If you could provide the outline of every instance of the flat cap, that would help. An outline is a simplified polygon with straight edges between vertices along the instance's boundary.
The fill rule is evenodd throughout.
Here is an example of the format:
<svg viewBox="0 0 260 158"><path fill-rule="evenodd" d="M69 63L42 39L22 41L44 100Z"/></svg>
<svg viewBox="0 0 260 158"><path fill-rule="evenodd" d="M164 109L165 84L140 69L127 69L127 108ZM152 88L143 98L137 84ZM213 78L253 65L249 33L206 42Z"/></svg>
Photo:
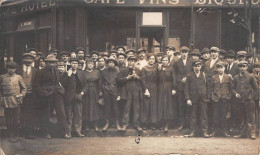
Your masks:
<svg viewBox="0 0 260 158"><path fill-rule="evenodd" d="M208 53L211 51L207 48L203 48L201 52L201 54Z"/></svg>
<svg viewBox="0 0 260 158"><path fill-rule="evenodd" d="M144 52L145 54L146 50L142 48L139 48L136 53L138 54L142 52Z"/></svg>
<svg viewBox="0 0 260 158"><path fill-rule="evenodd" d="M118 58L121 54L122 55L126 58L127 58L127 55L124 53L118 53L117 56Z"/></svg>
<svg viewBox="0 0 260 158"><path fill-rule="evenodd" d="M70 58L69 62L70 60L70 62L75 61L79 62L79 58L75 57L76 58Z"/></svg>
<svg viewBox="0 0 260 158"><path fill-rule="evenodd" d="M254 56L253 53L248 53L247 56L247 58L253 57Z"/></svg>
<svg viewBox="0 0 260 158"><path fill-rule="evenodd" d="M23 53L22 56L22 58L29 57L31 57L34 61L35 57L30 53Z"/></svg>
<svg viewBox="0 0 260 158"><path fill-rule="evenodd" d="M167 44L166 49L169 49L175 51L176 50L174 46L170 45L168 45Z"/></svg>
<svg viewBox="0 0 260 158"><path fill-rule="evenodd" d="M221 50L217 47L214 46L210 48L210 52L211 51L219 52Z"/></svg>
<svg viewBox="0 0 260 158"><path fill-rule="evenodd" d="M235 52L233 50L229 50L225 53L225 57L234 58L236 58Z"/></svg>
<svg viewBox="0 0 260 158"><path fill-rule="evenodd" d="M186 51L184 50L189 51L191 50L186 46L182 46L180 49L180 51Z"/></svg>
<svg viewBox="0 0 260 158"><path fill-rule="evenodd" d="M128 61L132 60L137 61L137 58L134 56L130 56L128 59Z"/></svg>
<svg viewBox="0 0 260 158"><path fill-rule="evenodd" d="M200 52L199 49L196 49L192 50L193 51L189 54L191 55L195 55L200 56Z"/></svg>
<svg viewBox="0 0 260 158"><path fill-rule="evenodd" d="M216 63L216 67L224 67L226 64L222 61L220 61Z"/></svg>
<svg viewBox="0 0 260 158"><path fill-rule="evenodd" d="M224 55L226 54L226 51L224 49L220 49L219 54Z"/></svg>
<svg viewBox="0 0 260 158"><path fill-rule="evenodd" d="M55 48L51 48L53 49L49 50L49 54L51 52L57 52L59 51Z"/></svg>
<svg viewBox="0 0 260 158"><path fill-rule="evenodd" d="M111 50L110 49L109 54L114 53L118 54L118 51L116 50Z"/></svg>
<svg viewBox="0 0 260 158"><path fill-rule="evenodd" d="M107 52L100 52L100 56L105 57L103 56L109 57L109 53Z"/></svg>
<svg viewBox="0 0 260 158"><path fill-rule="evenodd" d="M135 50L131 49L128 50L124 53L129 54L127 53L131 52L135 53Z"/></svg>
<svg viewBox="0 0 260 158"><path fill-rule="evenodd" d="M11 68L12 69L17 68L17 63L15 62L8 62L6 65L7 68Z"/></svg>
<svg viewBox="0 0 260 158"><path fill-rule="evenodd" d="M238 58L240 56L247 56L247 52L242 50L243 51L238 51L237 54Z"/></svg>
<svg viewBox="0 0 260 158"><path fill-rule="evenodd" d="M61 51L60 54L60 56L64 55L68 55L69 57L70 53L67 51Z"/></svg>
<svg viewBox="0 0 260 158"><path fill-rule="evenodd" d="M107 64L111 61L113 61L116 67L118 65L118 61L112 56L111 56L107 59L106 60L106 64Z"/></svg>
<svg viewBox="0 0 260 158"><path fill-rule="evenodd" d="M127 50L123 47L125 46L117 46L116 49L117 51L120 47L121 48L125 51L124 52Z"/></svg>
<svg viewBox="0 0 260 158"><path fill-rule="evenodd" d="M180 55L180 51L176 51L175 53L174 51L174 55Z"/></svg>
<svg viewBox="0 0 260 158"><path fill-rule="evenodd" d="M34 48L29 48L25 51L28 53L31 51L39 52Z"/></svg>
<svg viewBox="0 0 260 158"><path fill-rule="evenodd" d="M253 67L260 67L260 61L257 61L257 62L253 64Z"/></svg>
<svg viewBox="0 0 260 158"><path fill-rule="evenodd" d="M238 64L238 66L243 66L243 65L247 66L248 64L248 62L246 61L240 61Z"/></svg>
<svg viewBox="0 0 260 158"><path fill-rule="evenodd" d="M192 62L192 66L196 66L203 63L202 62L201 60L195 60Z"/></svg>
<svg viewBox="0 0 260 158"><path fill-rule="evenodd" d="M61 61L59 61L57 65L60 66L65 66L66 65L65 62Z"/></svg>
<svg viewBox="0 0 260 158"><path fill-rule="evenodd" d="M84 51L85 53L85 49L82 47L77 47L76 50L77 54L79 51Z"/></svg>
<svg viewBox="0 0 260 158"><path fill-rule="evenodd" d="M158 51L157 56L162 56L166 54L163 52L159 52Z"/></svg>
<svg viewBox="0 0 260 158"><path fill-rule="evenodd" d="M91 57L94 53L95 54L99 56L99 52L95 51L92 51L90 54Z"/></svg>

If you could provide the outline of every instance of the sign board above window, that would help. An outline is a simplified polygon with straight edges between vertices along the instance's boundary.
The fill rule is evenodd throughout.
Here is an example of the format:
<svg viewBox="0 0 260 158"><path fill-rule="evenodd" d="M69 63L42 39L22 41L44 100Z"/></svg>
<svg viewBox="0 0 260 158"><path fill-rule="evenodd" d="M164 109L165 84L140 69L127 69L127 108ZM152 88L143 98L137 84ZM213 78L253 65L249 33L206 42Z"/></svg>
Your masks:
<svg viewBox="0 0 260 158"><path fill-rule="evenodd" d="M163 13L161 12L143 12L142 26L143 25L147 25L145 26L154 25L163 25L162 18L163 20Z"/></svg>

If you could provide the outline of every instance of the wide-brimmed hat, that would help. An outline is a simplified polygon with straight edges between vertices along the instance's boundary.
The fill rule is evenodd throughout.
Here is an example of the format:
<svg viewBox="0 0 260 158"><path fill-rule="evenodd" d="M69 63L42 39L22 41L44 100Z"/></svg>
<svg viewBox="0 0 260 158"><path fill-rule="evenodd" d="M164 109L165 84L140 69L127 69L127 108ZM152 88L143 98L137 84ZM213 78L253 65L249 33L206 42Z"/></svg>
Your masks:
<svg viewBox="0 0 260 158"><path fill-rule="evenodd" d="M118 61L112 56L111 56L107 59L106 60L106 64L107 64L111 61L113 61L115 64L116 67L118 65Z"/></svg>
<svg viewBox="0 0 260 158"><path fill-rule="evenodd" d="M45 62L57 62L59 60L52 54L51 54L47 56L45 60Z"/></svg>

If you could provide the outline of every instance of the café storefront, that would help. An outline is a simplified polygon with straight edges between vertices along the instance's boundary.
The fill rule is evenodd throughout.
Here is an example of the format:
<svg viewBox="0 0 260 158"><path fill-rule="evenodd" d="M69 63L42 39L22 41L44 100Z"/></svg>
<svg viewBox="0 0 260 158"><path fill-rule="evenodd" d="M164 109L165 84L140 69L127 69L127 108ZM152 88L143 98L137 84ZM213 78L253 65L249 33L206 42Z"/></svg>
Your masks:
<svg viewBox="0 0 260 158"><path fill-rule="evenodd" d="M80 46L86 48L87 52L94 51L108 51L112 49L116 46L123 46L127 49L137 49L142 47L151 52L165 51L165 46L169 44L173 45L178 49L183 45L195 48L201 49L205 47L217 46L226 50L231 49L236 51L246 49L248 30L237 24L231 23L230 12L235 10L242 18L245 11L244 0L20 0L14 1L10 0L6 0L1 4L0 11L0 47L1 57L7 56L7 58L16 61L20 61L21 55L27 48L34 48L46 54L52 48L57 48L59 51L64 50L73 51ZM260 20L259 16L260 4L260 0L252 0L252 15L251 19L253 52L260 53Z"/></svg>

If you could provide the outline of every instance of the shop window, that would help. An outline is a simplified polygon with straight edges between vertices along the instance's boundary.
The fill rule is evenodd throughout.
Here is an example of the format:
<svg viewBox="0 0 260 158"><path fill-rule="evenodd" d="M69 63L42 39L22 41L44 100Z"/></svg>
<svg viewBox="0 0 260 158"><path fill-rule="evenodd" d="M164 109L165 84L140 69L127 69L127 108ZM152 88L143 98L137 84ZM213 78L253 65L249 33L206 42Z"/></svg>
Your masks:
<svg viewBox="0 0 260 158"><path fill-rule="evenodd" d="M135 10L125 9L105 9L101 8L103 9L94 9L88 10L87 15L88 18L87 21L88 32L87 35L89 43L89 47L90 51L96 50L97 51L108 51L112 49L117 46L123 46L127 49L135 49L136 22L136 12Z"/></svg>

